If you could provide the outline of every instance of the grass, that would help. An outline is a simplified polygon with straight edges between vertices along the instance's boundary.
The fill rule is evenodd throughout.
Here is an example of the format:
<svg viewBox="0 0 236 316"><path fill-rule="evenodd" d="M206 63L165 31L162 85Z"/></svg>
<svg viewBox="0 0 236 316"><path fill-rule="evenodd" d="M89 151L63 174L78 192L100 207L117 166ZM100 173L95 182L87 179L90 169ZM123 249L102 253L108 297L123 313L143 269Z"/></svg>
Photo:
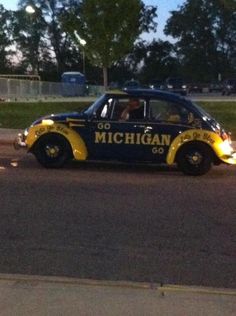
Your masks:
<svg viewBox="0 0 236 316"><path fill-rule="evenodd" d="M18 103L0 103L0 128L10 128L23 129L27 127L34 121L38 118L42 116L54 113L59 113L80 111L91 103L81 102L80 103L74 102L36 102Z"/></svg>
<svg viewBox="0 0 236 316"><path fill-rule="evenodd" d="M35 102L19 103L16 102L12 103L0 103L0 128L16 128L23 129L29 126L33 121L42 116L53 113L58 113L80 111L84 108L88 106L90 102ZM222 124L225 129L232 132L232 138L236 140L236 102L197 102L202 107Z"/></svg>

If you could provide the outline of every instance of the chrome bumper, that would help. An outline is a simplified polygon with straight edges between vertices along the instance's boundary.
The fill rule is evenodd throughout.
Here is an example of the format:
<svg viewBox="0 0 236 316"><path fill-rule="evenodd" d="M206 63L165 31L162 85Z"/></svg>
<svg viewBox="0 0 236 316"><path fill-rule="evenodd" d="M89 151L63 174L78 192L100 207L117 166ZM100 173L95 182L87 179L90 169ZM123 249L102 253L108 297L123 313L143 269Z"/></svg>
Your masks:
<svg viewBox="0 0 236 316"><path fill-rule="evenodd" d="M25 138L26 139L25 135L21 133L19 133L15 139L13 145L16 150L20 150L18 149L25 148L26 150L27 146L25 142Z"/></svg>

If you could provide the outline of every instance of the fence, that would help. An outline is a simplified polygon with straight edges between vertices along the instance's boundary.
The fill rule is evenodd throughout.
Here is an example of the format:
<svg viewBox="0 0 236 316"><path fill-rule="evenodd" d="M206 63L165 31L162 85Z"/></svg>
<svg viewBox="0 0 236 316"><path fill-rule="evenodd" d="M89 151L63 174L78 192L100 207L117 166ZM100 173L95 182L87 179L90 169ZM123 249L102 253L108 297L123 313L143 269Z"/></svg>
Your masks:
<svg viewBox="0 0 236 316"><path fill-rule="evenodd" d="M92 96L98 96L104 92L103 86L87 85L82 85L70 83L66 83L48 82L28 80L23 80L7 78L0 78L0 99L12 101L13 100L18 101L22 99L32 99L41 100L51 98L56 98Z"/></svg>

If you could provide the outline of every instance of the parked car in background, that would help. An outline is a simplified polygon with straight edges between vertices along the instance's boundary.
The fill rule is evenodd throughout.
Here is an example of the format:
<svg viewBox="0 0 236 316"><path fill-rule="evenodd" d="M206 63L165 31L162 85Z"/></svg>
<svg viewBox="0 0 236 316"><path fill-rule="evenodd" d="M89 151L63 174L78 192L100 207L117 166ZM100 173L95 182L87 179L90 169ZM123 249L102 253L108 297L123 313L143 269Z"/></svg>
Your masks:
<svg viewBox="0 0 236 316"><path fill-rule="evenodd" d="M236 93L236 79L228 79L224 81L222 91L222 95L229 95L233 93Z"/></svg>
<svg viewBox="0 0 236 316"><path fill-rule="evenodd" d="M126 81L123 86L122 88L125 89L137 89L141 87L139 81L132 79L133 80Z"/></svg>
<svg viewBox="0 0 236 316"><path fill-rule="evenodd" d="M210 93L215 92L221 93L223 89L223 84L219 82L214 82L210 83L209 87L209 91Z"/></svg>
<svg viewBox="0 0 236 316"><path fill-rule="evenodd" d="M188 86L188 93L202 93L203 91L203 84L195 82L191 82L193 83L189 83Z"/></svg>
<svg viewBox="0 0 236 316"><path fill-rule="evenodd" d="M164 84L164 90L182 95L187 95L187 85L182 78L174 77L170 77L168 78L167 78Z"/></svg>
<svg viewBox="0 0 236 316"><path fill-rule="evenodd" d="M157 89L162 90L164 88L163 81L158 79L154 79L156 80L152 80L149 85L150 88L153 89Z"/></svg>

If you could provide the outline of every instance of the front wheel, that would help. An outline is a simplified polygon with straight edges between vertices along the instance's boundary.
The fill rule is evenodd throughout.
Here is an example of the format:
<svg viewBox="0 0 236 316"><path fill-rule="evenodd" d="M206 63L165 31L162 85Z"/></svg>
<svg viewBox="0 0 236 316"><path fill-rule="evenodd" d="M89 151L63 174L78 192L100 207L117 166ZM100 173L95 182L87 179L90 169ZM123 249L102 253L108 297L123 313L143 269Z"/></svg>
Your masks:
<svg viewBox="0 0 236 316"><path fill-rule="evenodd" d="M211 168L213 160L212 153L210 149L207 144L201 143L196 143L190 143L185 145L181 148L180 149L177 155L177 163L178 167L184 174L191 175L195 176L202 175L208 172Z"/></svg>
<svg viewBox="0 0 236 316"><path fill-rule="evenodd" d="M66 139L62 136L57 134L48 134L40 137L34 147L33 152L36 158L40 164L47 168L59 168L61 167L70 159L71 155L71 149L70 145Z"/></svg>

